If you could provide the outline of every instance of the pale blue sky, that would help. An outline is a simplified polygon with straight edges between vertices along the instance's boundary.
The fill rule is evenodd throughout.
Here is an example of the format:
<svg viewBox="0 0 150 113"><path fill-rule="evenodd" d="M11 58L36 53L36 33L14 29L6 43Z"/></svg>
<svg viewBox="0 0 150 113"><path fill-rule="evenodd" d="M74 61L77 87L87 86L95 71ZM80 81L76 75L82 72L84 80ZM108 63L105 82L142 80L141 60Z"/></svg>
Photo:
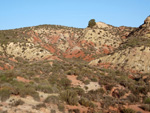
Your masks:
<svg viewBox="0 0 150 113"><path fill-rule="evenodd" d="M142 24L145 18L150 15L150 0L0 0L0 30L5 29L10 29L23 27L39 25L44 24L50 24L63 25L67 26L83 28L87 27L89 19L95 19L97 22L100 21L116 26L123 26L121 25L128 26L137 27Z"/></svg>

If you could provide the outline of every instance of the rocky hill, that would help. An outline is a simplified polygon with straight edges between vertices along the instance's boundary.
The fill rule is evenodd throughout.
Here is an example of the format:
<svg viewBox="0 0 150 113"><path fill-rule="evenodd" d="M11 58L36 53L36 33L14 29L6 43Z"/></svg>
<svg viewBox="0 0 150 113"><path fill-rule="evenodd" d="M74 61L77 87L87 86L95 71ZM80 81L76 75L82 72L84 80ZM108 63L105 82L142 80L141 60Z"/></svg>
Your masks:
<svg viewBox="0 0 150 113"><path fill-rule="evenodd" d="M149 16L139 28L126 27L126 26L117 27L100 22L97 22L92 28L88 27L84 29L55 25L42 25L30 27L8 30L1 30L0 33L0 112L5 113L21 113L19 112L27 113L31 112L36 113L133 113L137 112L148 113L150 112L150 61L149 57L150 53L150 17Z"/></svg>
<svg viewBox="0 0 150 113"><path fill-rule="evenodd" d="M114 53L107 56L102 57L91 62L90 64L94 64L109 63L111 65L115 65L113 66L118 67L127 70L131 70L144 73L150 73L150 62L149 64L150 58L149 59L150 49L150 26L149 21L150 23L150 17L146 17L148 18L144 21L144 24L140 26L141 27L135 29L128 35L127 39L128 40L121 44L121 45Z"/></svg>

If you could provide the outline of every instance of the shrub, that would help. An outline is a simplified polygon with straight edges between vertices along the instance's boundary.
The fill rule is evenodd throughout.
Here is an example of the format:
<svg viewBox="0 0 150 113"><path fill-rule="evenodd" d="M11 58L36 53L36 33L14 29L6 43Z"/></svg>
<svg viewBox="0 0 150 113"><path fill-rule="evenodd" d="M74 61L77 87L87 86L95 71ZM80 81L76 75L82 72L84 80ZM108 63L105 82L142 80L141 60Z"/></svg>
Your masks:
<svg viewBox="0 0 150 113"><path fill-rule="evenodd" d="M53 110L52 108L51 113L56 113L56 110Z"/></svg>
<svg viewBox="0 0 150 113"><path fill-rule="evenodd" d="M144 103L146 104L150 104L150 97L146 97L148 98L145 98Z"/></svg>
<svg viewBox="0 0 150 113"><path fill-rule="evenodd" d="M129 99L131 103L138 102L139 100L135 95L131 94L127 97Z"/></svg>
<svg viewBox="0 0 150 113"><path fill-rule="evenodd" d="M23 84L25 83L14 81L16 82L12 84L15 86L13 92L16 94L18 94L22 97L26 97L28 95L32 96L36 101L39 101L40 99L38 92L36 92L36 91L33 86L32 86L29 84Z"/></svg>
<svg viewBox="0 0 150 113"><path fill-rule="evenodd" d="M92 28L95 24L96 25L95 19L91 19L88 24L88 27Z"/></svg>
<svg viewBox="0 0 150 113"><path fill-rule="evenodd" d="M122 108L121 113L137 113L135 111L129 108L125 108L127 109L123 109Z"/></svg>
<svg viewBox="0 0 150 113"><path fill-rule="evenodd" d="M48 96L44 101L45 103L49 103L58 104L59 102L59 98L56 96Z"/></svg>
<svg viewBox="0 0 150 113"><path fill-rule="evenodd" d="M78 109L69 109L69 111L67 112L72 113L80 113L80 110Z"/></svg>
<svg viewBox="0 0 150 113"><path fill-rule="evenodd" d="M9 98L11 94L11 90L7 88L3 88L5 89L0 89L0 100L2 101L6 101L8 98L9 100Z"/></svg>
<svg viewBox="0 0 150 113"><path fill-rule="evenodd" d="M113 90L111 89L115 86L112 84L108 84L110 85L105 85L106 90Z"/></svg>
<svg viewBox="0 0 150 113"><path fill-rule="evenodd" d="M45 93L53 93L52 87L49 85L39 85L35 88L39 91L41 91Z"/></svg>
<svg viewBox="0 0 150 113"><path fill-rule="evenodd" d="M58 108L60 112L61 111L64 112L65 108L63 104L58 104Z"/></svg>
<svg viewBox="0 0 150 113"><path fill-rule="evenodd" d="M90 90L88 93L84 94L84 98L85 97L92 101L98 101L96 102L100 101L100 100L103 96L103 95L105 92L103 88L100 88L96 90Z"/></svg>
<svg viewBox="0 0 150 113"><path fill-rule="evenodd" d="M72 90L67 90L63 92L60 94L61 99L65 101L67 104L72 105L76 105L78 101L77 92L76 92Z"/></svg>
<svg viewBox="0 0 150 113"><path fill-rule="evenodd" d="M71 81L70 80L66 78L62 78L60 81L61 86L67 87L71 85Z"/></svg>
<svg viewBox="0 0 150 113"><path fill-rule="evenodd" d="M90 79L92 80L90 81L97 82L98 81L96 77L94 77Z"/></svg>
<svg viewBox="0 0 150 113"><path fill-rule="evenodd" d="M87 99L85 98L81 98L79 101L80 104L86 107L94 107L94 104Z"/></svg>
<svg viewBox="0 0 150 113"><path fill-rule="evenodd" d="M84 84L87 85L90 83L90 80L87 80L83 81Z"/></svg>
<svg viewBox="0 0 150 113"><path fill-rule="evenodd" d="M145 105L141 105L140 108L146 111L150 111L150 105L148 104L143 104Z"/></svg>
<svg viewBox="0 0 150 113"><path fill-rule="evenodd" d="M124 44L121 44L123 45L119 48L124 49L128 47L133 47L145 45L144 46L150 47L150 39L146 38L136 37L131 37L129 38L128 39Z"/></svg>
<svg viewBox="0 0 150 113"><path fill-rule="evenodd" d="M85 91L81 88L80 88L76 87L78 88L73 88L73 90L77 92L77 94L81 96L85 94Z"/></svg>
<svg viewBox="0 0 150 113"><path fill-rule="evenodd" d="M127 90L116 89L112 94L113 97L118 98L119 98L125 95L126 91Z"/></svg>
<svg viewBox="0 0 150 113"><path fill-rule="evenodd" d="M38 110L43 107L44 108L47 106L43 103L39 104L37 104L36 107L37 111Z"/></svg>
<svg viewBox="0 0 150 113"><path fill-rule="evenodd" d="M23 105L24 103L24 101L23 101L20 99L16 101L13 102L15 103L12 103L12 107L13 106Z"/></svg>
<svg viewBox="0 0 150 113"><path fill-rule="evenodd" d="M37 92L30 92L29 95L32 96L34 100L39 101L40 100L39 93Z"/></svg>
<svg viewBox="0 0 150 113"><path fill-rule="evenodd" d="M117 102L118 103L119 102L112 97L110 96L103 96L103 97L102 101L103 99L102 103L102 107L106 109L107 108L110 106L115 106Z"/></svg>

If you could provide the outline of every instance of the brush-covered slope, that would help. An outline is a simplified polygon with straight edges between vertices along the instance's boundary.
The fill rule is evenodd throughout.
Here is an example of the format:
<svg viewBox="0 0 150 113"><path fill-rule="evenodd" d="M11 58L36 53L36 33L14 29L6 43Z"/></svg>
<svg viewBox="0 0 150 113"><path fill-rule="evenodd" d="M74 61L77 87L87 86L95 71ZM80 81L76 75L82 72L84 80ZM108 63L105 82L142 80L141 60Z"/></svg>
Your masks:
<svg viewBox="0 0 150 113"><path fill-rule="evenodd" d="M120 46L120 44L126 40L126 36L128 36L128 34L135 28L125 27L116 27L109 25L106 24L102 22L97 22L95 26L91 29L92 28L87 28L83 31L84 35L80 40L83 41L83 39L86 43L86 41L90 43L93 43L94 46L95 44L94 48L97 53L101 53L102 55L102 53L106 54L111 53ZM84 44L83 45L84 47Z"/></svg>
<svg viewBox="0 0 150 113"><path fill-rule="evenodd" d="M148 17L145 21L143 25L142 25L138 28L131 32L127 38L127 41L123 43L122 44L114 53L100 58L91 62L90 64L105 64L105 63L110 65L110 66L112 65L116 67L128 70L132 70L145 73L150 73L150 56L149 58L150 52L150 26L149 21L150 23L150 17Z"/></svg>
<svg viewBox="0 0 150 113"><path fill-rule="evenodd" d="M92 28L81 29L55 25L43 25L18 29L0 31L0 112L5 113L5 112L12 113L27 113L31 112L36 113L102 113L118 113L135 112L132 110L143 112L145 110L150 111L149 107L150 99L150 74L136 73L132 73L134 69L144 72L148 72L149 60L149 48L150 50L148 34L149 30L147 26L149 25L147 19L143 25L139 28L123 27L125 26L116 27L99 22ZM94 60L90 64L95 64L99 66L88 65L90 60ZM120 71L120 68L125 69ZM114 67L120 67L118 69ZM113 68L108 68L110 66Z"/></svg>
<svg viewBox="0 0 150 113"><path fill-rule="evenodd" d="M63 26L51 25L39 25L41 26L30 27L12 30L8 30L0 31L0 41L1 45L0 47L1 53L7 55L11 55L15 57L20 57L28 59L40 59L52 56L59 56L63 54L69 48L75 45L77 40L81 34L83 29L71 28Z"/></svg>

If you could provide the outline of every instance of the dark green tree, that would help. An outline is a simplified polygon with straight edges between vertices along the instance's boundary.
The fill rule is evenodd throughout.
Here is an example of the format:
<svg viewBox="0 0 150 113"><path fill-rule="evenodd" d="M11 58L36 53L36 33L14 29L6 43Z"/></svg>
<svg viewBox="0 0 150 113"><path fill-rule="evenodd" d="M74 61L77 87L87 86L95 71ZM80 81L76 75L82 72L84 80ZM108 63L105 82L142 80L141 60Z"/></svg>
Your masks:
<svg viewBox="0 0 150 113"><path fill-rule="evenodd" d="M91 19L88 24L88 27L92 28L95 24L96 25L95 19Z"/></svg>

